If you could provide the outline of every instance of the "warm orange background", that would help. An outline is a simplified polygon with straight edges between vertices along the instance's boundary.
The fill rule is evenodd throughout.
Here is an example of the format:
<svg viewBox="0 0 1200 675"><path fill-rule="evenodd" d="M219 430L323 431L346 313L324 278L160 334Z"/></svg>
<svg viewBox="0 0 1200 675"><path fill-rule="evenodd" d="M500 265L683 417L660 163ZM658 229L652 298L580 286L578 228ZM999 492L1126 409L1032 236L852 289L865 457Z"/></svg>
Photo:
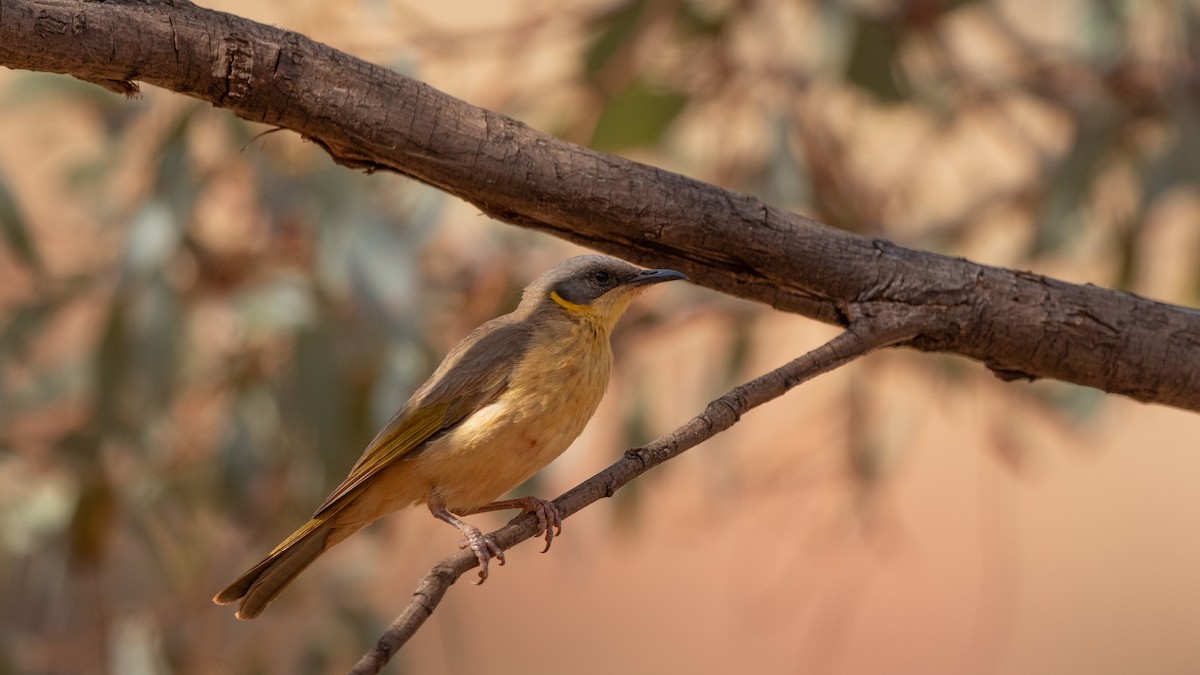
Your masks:
<svg viewBox="0 0 1200 675"><path fill-rule="evenodd" d="M871 356L748 414L738 426L570 519L548 555L526 542L479 588L460 582L397 661L396 672L1200 673L1200 416L1051 383L1003 384L977 364L935 355L891 351ZM207 598L284 536L341 476L312 472L246 483L279 491L237 498L279 518L248 525L188 483L223 430L216 404L202 393L181 403L178 426L162 431L156 457L106 454L105 470L118 486L109 543L98 565L80 569L56 554L84 479L44 439L86 415L81 402L48 401L1 417L7 445L0 452L0 602L0 672L341 672L349 667L404 605L421 574L455 546L456 534L419 508L397 515L328 553L257 621L242 624ZM1037 158L984 132L986 122L965 114L950 133L905 107L873 106L824 80L799 95L768 86L687 111L661 143L624 154L739 189L740 165L773 150L772 105L826 120L851 179L872 187L883 236L911 246L933 246L920 217L963 209L979 186L1027 181ZM575 20L606 5L593 1L556 12L542 2L298 3L264 0L212 6L300 32L364 58L397 67L474 104L506 111L537 127L583 142L595 115L572 79L586 35ZM555 496L605 466L624 449L634 417L643 435L669 431L733 385L782 363L834 335L831 328L676 283L641 299L616 337L617 367L608 397L582 438L539 479L538 494ZM152 152L135 137L122 150L104 147L101 121L85 107L51 100L0 107L0 169L27 214L52 276L119 259L123 235L98 227L97 199L62 177L80 158L116 152L135 158ZM396 317L427 310L439 352L510 301L510 290L576 248L483 219L470 207L448 199L410 264L417 296L435 298L437 307L397 305ZM1010 209L979 209L969 233L944 252L1111 287L1119 264L1106 239L1128 189L1117 175L1102 185L1071 245L1050 255L1024 257L1032 226ZM1200 248L1200 203L1194 183L1158 202L1137 248L1142 264L1129 289L1167 302L1196 304L1190 282ZM237 168L245 154L206 159L227 175L205 196L196 230L215 249L273 251ZM737 51L746 64L813 60L811 3L750 3ZM95 289L4 374L15 382L42 365L84 351L97 340L106 289ZM996 4L1049 49L1071 49L1081 4L1014 1ZM1013 115L1048 153L1066 146L1073 121L1024 100L1013 100ZM149 87L144 100L124 103L150 138L191 103ZM39 288L0 256L0 327ZM987 70L994 43L967 9L947 37ZM324 165L314 148L285 133L270 137L268 150L299 175ZM227 316L215 304L192 329L209 349L242 349ZM477 270L470 297L438 290L445 260ZM113 203L137 204L147 181L131 168L110 182ZM399 200L424 193L399 176L349 176ZM203 155L226 113L201 108L195 153ZM179 486L150 483L141 461L178 467ZM1149 11L1136 25L1150 44L1171 18ZM153 518L151 496L164 494L189 518ZM0 93L28 85L27 75L0 70ZM687 48L667 45L664 58L688 59ZM339 466L349 467L359 449L346 447Z"/></svg>

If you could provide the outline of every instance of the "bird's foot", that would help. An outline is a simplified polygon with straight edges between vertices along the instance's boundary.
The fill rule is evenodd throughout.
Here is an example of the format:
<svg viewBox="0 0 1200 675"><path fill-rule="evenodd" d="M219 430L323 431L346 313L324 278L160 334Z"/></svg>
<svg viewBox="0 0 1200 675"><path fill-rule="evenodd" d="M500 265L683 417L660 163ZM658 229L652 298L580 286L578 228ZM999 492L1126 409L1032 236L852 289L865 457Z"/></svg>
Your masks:
<svg viewBox="0 0 1200 675"><path fill-rule="evenodd" d="M510 523L530 513L535 514L538 522L538 535L545 533L546 544L542 552L544 553L548 551L556 534L561 534L562 528L562 520L557 508L552 501L542 499L535 497L529 496L517 500L522 510Z"/></svg>
<svg viewBox="0 0 1200 675"><path fill-rule="evenodd" d="M488 577L490 559L495 557L502 567L506 562L503 549L490 537L484 534L476 527L464 523L460 528L466 540L460 542L459 548L470 548L475 555L480 565L479 580L473 583L480 586Z"/></svg>

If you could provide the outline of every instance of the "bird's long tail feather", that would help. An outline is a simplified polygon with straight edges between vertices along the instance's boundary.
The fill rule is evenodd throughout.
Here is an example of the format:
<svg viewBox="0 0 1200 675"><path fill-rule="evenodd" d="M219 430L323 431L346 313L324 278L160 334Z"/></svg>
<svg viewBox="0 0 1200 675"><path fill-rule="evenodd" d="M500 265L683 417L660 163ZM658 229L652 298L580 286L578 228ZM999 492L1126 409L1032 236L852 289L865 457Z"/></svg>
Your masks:
<svg viewBox="0 0 1200 675"><path fill-rule="evenodd" d="M236 616L243 620L253 619L262 613L265 608L288 584L329 547L344 537L331 541L329 536L333 530L332 518L326 517L311 520L285 540L262 561L249 570L212 598L215 603L223 605L241 600Z"/></svg>

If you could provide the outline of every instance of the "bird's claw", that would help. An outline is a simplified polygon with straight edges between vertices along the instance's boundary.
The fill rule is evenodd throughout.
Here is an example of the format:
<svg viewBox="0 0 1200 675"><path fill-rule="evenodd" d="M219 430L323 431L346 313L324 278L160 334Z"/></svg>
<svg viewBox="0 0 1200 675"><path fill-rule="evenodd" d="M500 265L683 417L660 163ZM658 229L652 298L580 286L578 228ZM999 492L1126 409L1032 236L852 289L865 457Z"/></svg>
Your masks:
<svg viewBox="0 0 1200 675"><path fill-rule="evenodd" d="M466 539L459 544L459 548L470 548L476 557L480 565L479 580L473 583L480 586L488 578L489 562L492 557L496 558L502 567L506 561L503 549L490 537L482 533L478 528L467 526L462 531Z"/></svg>
<svg viewBox="0 0 1200 675"><path fill-rule="evenodd" d="M526 497L522 512L515 517L513 521L532 513L536 515L538 526L538 535L545 533L546 544L542 552L544 553L548 551L555 536L562 532L562 520L557 508L552 501L542 499L535 497Z"/></svg>

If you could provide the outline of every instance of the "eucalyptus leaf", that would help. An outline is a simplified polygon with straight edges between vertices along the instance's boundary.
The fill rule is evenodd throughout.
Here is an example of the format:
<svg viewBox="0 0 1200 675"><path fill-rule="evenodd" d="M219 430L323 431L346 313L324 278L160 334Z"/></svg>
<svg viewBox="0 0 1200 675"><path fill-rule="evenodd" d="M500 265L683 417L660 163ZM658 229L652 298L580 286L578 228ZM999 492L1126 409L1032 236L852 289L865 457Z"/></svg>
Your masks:
<svg viewBox="0 0 1200 675"><path fill-rule="evenodd" d="M348 438L347 413L348 388L339 364L335 338L329 323L322 323L297 333L295 348L295 367L297 404L305 426L316 435L318 453L328 474L345 469L346 449L343 439Z"/></svg>
<svg viewBox="0 0 1200 675"><path fill-rule="evenodd" d="M200 109L196 104L186 109L161 140L157 158L158 163L155 169L155 198L166 203L180 222L187 222L194 203L199 194L203 180L193 169L188 146L188 133L194 118Z"/></svg>
<svg viewBox="0 0 1200 675"><path fill-rule="evenodd" d="M877 99L884 102L898 102L906 99L907 95L898 82L898 53L904 36L901 27L893 22L859 13L855 15L852 45L845 76L849 82L872 94Z"/></svg>
<svg viewBox="0 0 1200 675"><path fill-rule="evenodd" d="M37 301L18 306L10 310L6 318L7 322L0 327L0 353L6 356L10 355L20 358L26 355L29 344L35 340L56 308L48 301Z"/></svg>
<svg viewBox="0 0 1200 675"><path fill-rule="evenodd" d="M95 407L95 419L99 429L104 430L116 428L123 386L128 374L129 334L126 317L126 307L123 296L116 294L110 303L107 319L95 355L95 373L93 399Z"/></svg>
<svg viewBox="0 0 1200 675"><path fill-rule="evenodd" d="M720 11L713 9L713 3L691 1L684 2L680 6L677 25L687 34L708 38L714 38L725 34L732 9L727 9Z"/></svg>
<svg viewBox="0 0 1200 675"><path fill-rule="evenodd" d="M0 233L8 247L12 250L18 260L39 275L44 271L43 264L31 233L30 226L5 176L0 173Z"/></svg>
<svg viewBox="0 0 1200 675"><path fill-rule="evenodd" d="M640 81L636 81L606 103L590 143L597 150L608 151L654 144L682 111L689 99L686 95L668 89L651 87Z"/></svg>
<svg viewBox="0 0 1200 675"><path fill-rule="evenodd" d="M124 261L124 269L127 279L138 279L160 270L179 247L181 240L180 228L171 209L162 200L153 200L146 203L135 215L132 220L126 242Z"/></svg>
<svg viewBox="0 0 1200 675"><path fill-rule="evenodd" d="M405 311L412 308L415 289L415 275L417 264L412 250L405 246L403 239L386 221L376 219L358 228L357 237L351 244L349 252L349 270L357 301L382 323L391 325L401 321Z"/></svg>
<svg viewBox="0 0 1200 675"><path fill-rule="evenodd" d="M244 321L251 331L257 333L271 333L277 331L293 331L314 325L318 320L318 310L309 281L301 276L288 274L279 276L261 286L251 289L240 297L237 304Z"/></svg>
<svg viewBox="0 0 1200 675"><path fill-rule="evenodd" d="M615 55L636 33L636 28L647 5L647 0L628 0L594 20L593 26L598 32L585 51L583 60L584 72L589 79L593 79L611 60Z"/></svg>
<svg viewBox="0 0 1200 675"><path fill-rule="evenodd" d="M1032 254L1037 255L1058 250L1072 240L1072 236L1082 228L1082 207L1096 173L1117 140L1116 127L1116 116L1105 111L1084 118L1070 150L1056 165L1047 169L1049 175L1038 221L1038 233L1033 243Z"/></svg>
<svg viewBox="0 0 1200 675"><path fill-rule="evenodd" d="M136 333L134 358L140 381L144 386L139 393L143 410L160 410L171 400L176 376L184 314L179 304L179 299L161 276L156 276L138 293L135 308L135 327Z"/></svg>

